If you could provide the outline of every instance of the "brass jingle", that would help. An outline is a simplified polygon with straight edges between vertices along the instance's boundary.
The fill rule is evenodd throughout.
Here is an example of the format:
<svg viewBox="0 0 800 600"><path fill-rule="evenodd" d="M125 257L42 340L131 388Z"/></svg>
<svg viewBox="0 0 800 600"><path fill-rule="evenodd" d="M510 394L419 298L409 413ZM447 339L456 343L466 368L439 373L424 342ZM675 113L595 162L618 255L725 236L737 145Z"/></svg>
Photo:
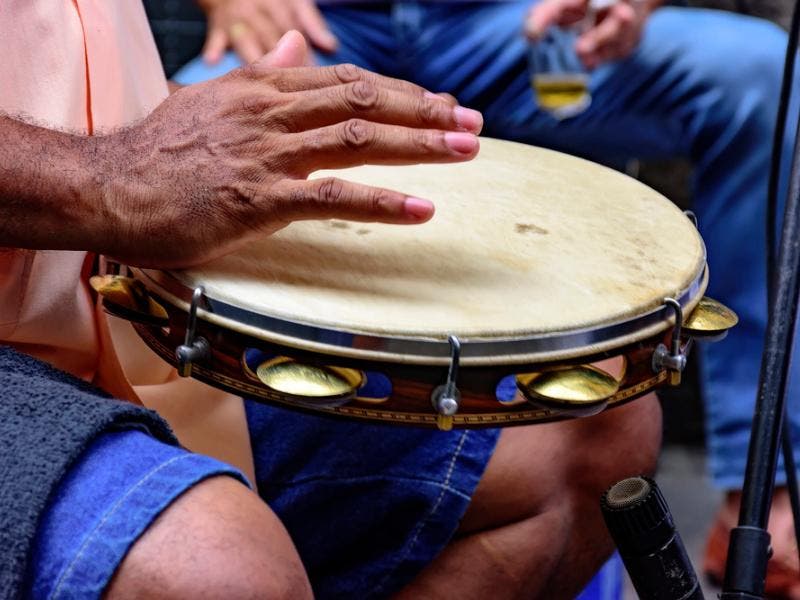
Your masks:
<svg viewBox="0 0 800 600"><path fill-rule="evenodd" d="M739 322L738 315L721 303L709 297L703 297L683 325L683 332L692 337L716 337L725 333Z"/></svg>
<svg viewBox="0 0 800 600"><path fill-rule="evenodd" d="M593 414L603 409L609 399L619 390L620 382L607 372L591 365L580 365L553 369L542 372L517 375L517 386L529 401L565 413L576 411L585 414Z"/></svg>
<svg viewBox="0 0 800 600"><path fill-rule="evenodd" d="M152 298L144 285L139 281L130 277L115 275L95 275L90 278L89 282L91 286L103 300L103 305L109 312L122 318L131 321L157 325L166 325L169 321L168 313L161 305Z"/></svg>
<svg viewBox="0 0 800 600"><path fill-rule="evenodd" d="M256 376L265 386L287 398L302 404L319 407L334 407L343 405L354 398L363 381L363 374L358 370L327 366L321 366L299 363L287 357L279 357L265 362L257 367Z"/></svg>

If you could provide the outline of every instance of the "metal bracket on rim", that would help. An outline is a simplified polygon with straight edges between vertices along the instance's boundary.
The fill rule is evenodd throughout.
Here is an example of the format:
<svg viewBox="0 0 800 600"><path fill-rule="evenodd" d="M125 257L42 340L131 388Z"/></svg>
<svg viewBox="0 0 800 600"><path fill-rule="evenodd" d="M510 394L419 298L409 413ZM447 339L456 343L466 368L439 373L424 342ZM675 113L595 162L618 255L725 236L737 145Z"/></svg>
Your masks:
<svg viewBox="0 0 800 600"><path fill-rule="evenodd" d="M691 210L684 210L683 212L687 218L691 221L696 229L699 229L699 223L698 218L695 212Z"/></svg>
<svg viewBox="0 0 800 600"><path fill-rule="evenodd" d="M452 335L447 338L450 345L451 357L447 377L445 384L439 386L432 392L431 397L432 405L438 414L437 421L437 426L443 430L448 430L452 429L453 417L459 409L461 396L456 384L460 360L461 346L460 340L456 336Z"/></svg>
<svg viewBox="0 0 800 600"><path fill-rule="evenodd" d="M184 344L177 347L175 353L178 363L177 372L182 377L187 377L191 376L192 368L193 363L210 357L210 344L206 339L200 336L196 336L197 312L198 307L204 296L204 289L201 285L194 289L190 307Z"/></svg>
<svg viewBox="0 0 800 600"><path fill-rule="evenodd" d="M683 318L683 311L679 302L672 298L665 298L664 302L665 307L672 308L675 315L675 325L673 329L671 343L671 348L668 349L664 344L659 344L653 355L652 362L653 371L657 373L667 369L671 372L670 381L670 385L679 385L681 378L681 374L686 367L687 359L686 354L682 352L680 347Z"/></svg>
<svg viewBox="0 0 800 600"><path fill-rule="evenodd" d="M446 338L401 334L397 332L375 331L359 332L349 326L343 327L321 323L307 323L282 317L260 313L238 306L234 300L205 297L214 310L208 320L219 326L235 327L243 325L251 327L255 337L269 343L288 344L297 349L334 355L357 359L393 361L397 355L403 355L405 364L439 366L446 367L449 363L449 349ZM663 306L659 305L640 315L578 329L543 335L539 333L525 333L518 336L461 340L461 361L468 366L497 366L499 356L520 357L515 362L524 364L573 358L590 346L607 348L616 347L619 338L640 340L646 337L643 332L663 326ZM144 269L134 269L135 276L142 279L151 290L160 297L175 298L188 304L193 290L169 272ZM701 295L706 286L707 272L704 258L698 265L698 270L685 287L676 293L677 299L685 306Z"/></svg>

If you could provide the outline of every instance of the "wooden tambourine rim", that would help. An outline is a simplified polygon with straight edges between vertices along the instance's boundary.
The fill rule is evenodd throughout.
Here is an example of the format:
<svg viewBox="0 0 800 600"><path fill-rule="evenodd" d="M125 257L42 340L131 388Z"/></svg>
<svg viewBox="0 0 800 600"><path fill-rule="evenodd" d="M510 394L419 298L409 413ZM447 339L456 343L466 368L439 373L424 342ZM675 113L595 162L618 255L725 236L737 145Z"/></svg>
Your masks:
<svg viewBox="0 0 800 600"><path fill-rule="evenodd" d="M447 337L451 332L439 339L375 335L371 332L335 330L260 314L206 296L204 306L198 308L197 317L215 325L268 342L310 352L356 359L433 366L450 364L450 347ZM631 319L602 323L590 328L511 338L461 338L461 365L466 366L512 365L567 360L596 355L650 338L674 325L674 314L671 308L660 306L642 315ZM132 268L133 273L155 294L179 309L188 312L193 291L167 272ZM694 309L704 294L708 283L708 273L704 258L697 274L688 287L675 295L686 316Z"/></svg>
<svg viewBox="0 0 800 600"><path fill-rule="evenodd" d="M260 340L248 340L245 334L223 330L210 323L200 323L198 333L221 344L212 343L211 356L192 366L192 377L209 384L256 401L279 405L311 414L404 425L440 427L440 418L428 399L433 390L445 376L447 367L405 365L344 359L338 367L380 372L391 379L393 391L389 398L376 404L358 399L337 407L315 406L293 400L261 384L247 375L243 357L237 357L238 348L259 347ZM462 391L462 405L458 413L452 417L451 426L458 428L477 428L521 425L573 418L576 414L522 401L501 404L495 397L495 388L501 378L514 374L518 368L521 372L554 366L540 363L529 365L506 365L460 369L459 387ZM649 359L656 345L665 341L665 334L616 350L630 362L625 374L626 385L608 400L607 408L620 406L670 381L671 371L652 372ZM176 365L175 345L180 343L182 333L171 328L137 323L133 326L148 346L168 363ZM326 360L321 355L288 350L287 354L300 362ZM172 306L170 323L181 323L183 311ZM284 352L280 347L262 347L270 354ZM611 356L586 357L589 362L604 359Z"/></svg>

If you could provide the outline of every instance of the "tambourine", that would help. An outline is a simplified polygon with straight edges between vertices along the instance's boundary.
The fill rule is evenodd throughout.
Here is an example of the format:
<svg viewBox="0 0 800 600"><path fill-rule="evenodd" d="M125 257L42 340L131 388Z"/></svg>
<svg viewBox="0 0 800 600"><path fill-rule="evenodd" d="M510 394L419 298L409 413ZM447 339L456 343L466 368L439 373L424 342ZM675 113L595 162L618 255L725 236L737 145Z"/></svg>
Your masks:
<svg viewBox="0 0 800 600"><path fill-rule="evenodd" d="M447 165L373 166L316 173L314 177L332 176L435 200L438 212L429 223L412 226L357 223L336 220L298 222L237 252L195 269L171 271L132 268L125 275L98 275L91 280L110 312L128 319L151 348L185 375L254 399L317 413L374 421L438 427L495 427L590 415L634 399L662 385L678 385L693 339L719 339L737 320L735 313L704 295L708 281L705 248L694 222L664 197L630 177L591 162L544 149L484 138L479 156L473 162ZM617 363L613 370L598 362L611 359Z"/></svg>

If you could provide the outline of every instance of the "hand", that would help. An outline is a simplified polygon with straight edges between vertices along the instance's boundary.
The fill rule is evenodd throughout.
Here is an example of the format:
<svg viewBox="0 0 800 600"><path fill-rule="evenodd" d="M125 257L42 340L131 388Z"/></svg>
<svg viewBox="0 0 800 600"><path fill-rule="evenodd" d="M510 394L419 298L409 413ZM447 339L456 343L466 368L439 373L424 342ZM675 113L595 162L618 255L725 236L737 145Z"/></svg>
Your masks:
<svg viewBox="0 0 800 600"><path fill-rule="evenodd" d="M297 30L304 34L311 44L327 54L337 50L338 41L329 30L314 0L197 0L208 16L208 31L203 52L204 59L211 64L218 62L226 48L232 47L246 64L257 60L274 47L282 35L291 30Z"/></svg>
<svg viewBox="0 0 800 600"><path fill-rule="evenodd" d="M582 62L589 68L595 68L602 63L626 58L634 51L640 41L644 25L657 3L650 0L621 0L612 6L597 13L595 22L577 40L575 50ZM525 23L525 33L532 41L539 37L551 26L569 26L578 23L586 17L589 11L589 0L545 0L531 9Z"/></svg>
<svg viewBox="0 0 800 600"><path fill-rule="evenodd" d="M130 129L99 138L97 156L107 157L101 183L105 223L112 233L102 243L102 252L128 264L166 268L196 265L231 251L251 239L274 232L294 220L336 218L404 224L422 223L433 215L433 205L427 200L412 198L400 193L329 178L307 181L312 171L366 164L400 164L467 161L477 154L481 115L409 83L380 76L347 64L325 68L301 67L307 46L297 31L286 35L270 56L218 79L181 89L164 101L148 118Z"/></svg>

